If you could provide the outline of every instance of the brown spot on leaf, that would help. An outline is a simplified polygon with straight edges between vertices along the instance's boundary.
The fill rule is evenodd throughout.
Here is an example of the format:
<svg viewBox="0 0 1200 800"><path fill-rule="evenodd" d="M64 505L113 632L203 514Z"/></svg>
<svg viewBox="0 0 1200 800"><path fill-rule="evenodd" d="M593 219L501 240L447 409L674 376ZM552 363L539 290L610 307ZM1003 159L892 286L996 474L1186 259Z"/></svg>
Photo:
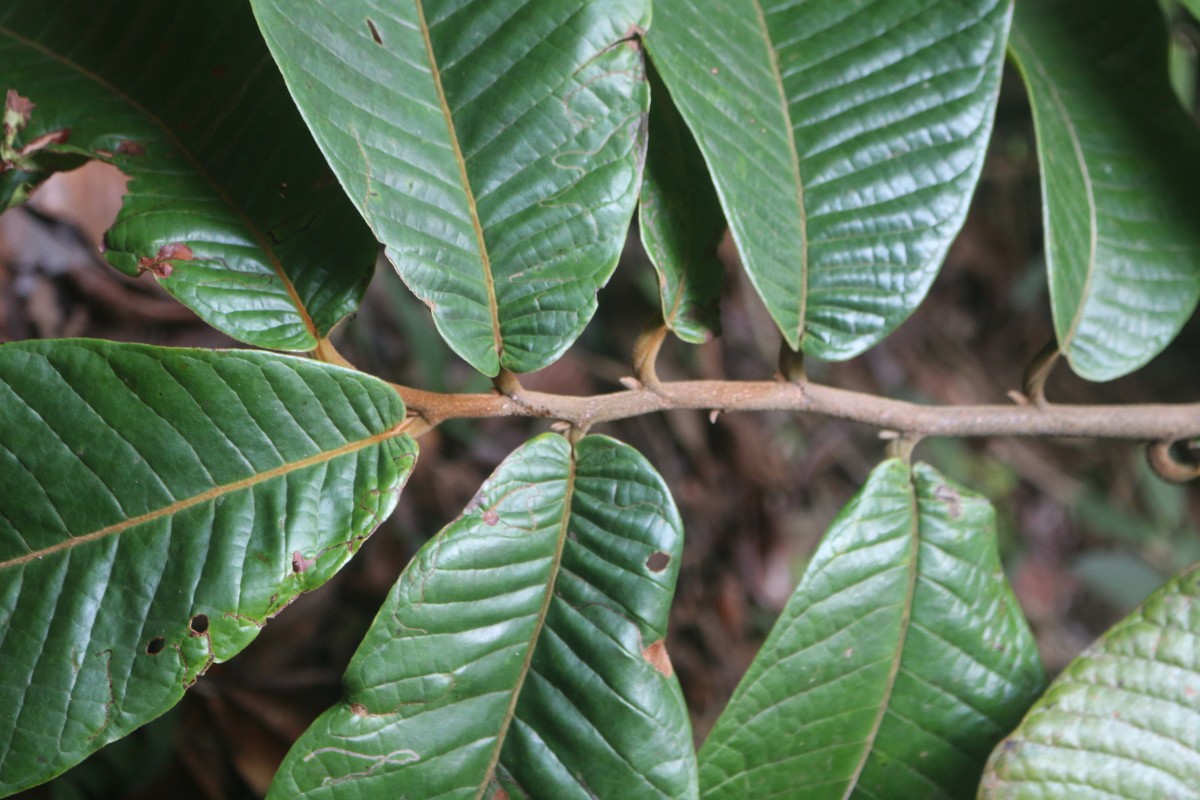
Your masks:
<svg viewBox="0 0 1200 800"><path fill-rule="evenodd" d="M497 524L499 520L499 515L494 509L489 509L483 513L482 518L483 522L489 526L493 526Z"/></svg>
<svg viewBox="0 0 1200 800"><path fill-rule="evenodd" d="M350 706L350 712L356 716L363 717L369 716L368 710L364 704L358 703L352 703Z"/></svg>
<svg viewBox="0 0 1200 800"><path fill-rule="evenodd" d="M169 277L173 269L169 261L188 261L194 259L194 254L190 247L181 243L171 243L161 246L154 258L146 257L139 258L138 267L140 271L149 271L161 278Z"/></svg>
<svg viewBox="0 0 1200 800"><path fill-rule="evenodd" d="M40 135L21 148L16 154L21 157L30 155L51 145L58 144L65 144L70 138L70 128L63 128Z"/></svg>
<svg viewBox="0 0 1200 800"><path fill-rule="evenodd" d="M650 554L646 561L646 567L652 572L658 573L663 571L669 565L671 558L669 554L661 551Z"/></svg>
<svg viewBox="0 0 1200 800"><path fill-rule="evenodd" d="M375 24L372 19L366 17L366 22L372 37L376 44L383 45L383 40Z"/></svg>
<svg viewBox="0 0 1200 800"><path fill-rule="evenodd" d="M935 498L946 504L949 516L953 519L959 519L962 515L962 506L960 494L953 488L945 484L941 484L935 488L933 494Z"/></svg>
<svg viewBox="0 0 1200 800"><path fill-rule="evenodd" d="M119 145L116 152L121 155L136 156L144 155L146 151L143 145L133 140L123 140Z"/></svg>
<svg viewBox="0 0 1200 800"><path fill-rule="evenodd" d="M150 655L155 655L163 651L165 647L165 641L163 637L159 636L160 637L155 637L148 642L146 649L146 653Z"/></svg>
<svg viewBox="0 0 1200 800"><path fill-rule="evenodd" d="M181 260L190 260L194 258L193 252L188 246L181 243L170 243L160 248L158 254L158 258L162 259Z"/></svg>
<svg viewBox="0 0 1200 800"><path fill-rule="evenodd" d="M644 649L642 653L644 659L657 669L660 673L667 677L673 676L673 668L666 648L665 641L660 639Z"/></svg>
<svg viewBox="0 0 1200 800"><path fill-rule="evenodd" d="M315 563L316 558L305 558L300 551L294 551L292 555L292 568L294 573L303 573Z"/></svg>
<svg viewBox="0 0 1200 800"><path fill-rule="evenodd" d="M645 30L635 23L631 23L627 30L624 38L626 45L635 51L641 52L642 37L645 35Z"/></svg>
<svg viewBox="0 0 1200 800"><path fill-rule="evenodd" d="M506 790L502 788L498 788L496 792L493 796L493 800L510 800L510 794Z"/></svg>

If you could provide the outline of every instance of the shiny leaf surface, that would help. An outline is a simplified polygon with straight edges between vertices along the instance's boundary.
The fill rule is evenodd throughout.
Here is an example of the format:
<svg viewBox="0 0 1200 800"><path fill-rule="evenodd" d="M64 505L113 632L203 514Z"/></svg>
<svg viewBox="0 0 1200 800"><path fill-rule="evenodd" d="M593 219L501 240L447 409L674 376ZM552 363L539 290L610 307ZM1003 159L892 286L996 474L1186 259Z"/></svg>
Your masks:
<svg viewBox="0 0 1200 800"><path fill-rule="evenodd" d="M373 270L376 244L335 182L292 103L245 4L239 0L181 3L63 0L12 0L0 5L0 87L12 88L35 104L21 142L55 131L70 131L68 140L47 150L108 161L132 178L119 216L106 237L108 260L126 273L152 272L168 291L218 329L246 343L277 350L311 351L338 321L355 310ZM43 169L21 174L27 183L46 177Z"/></svg>
<svg viewBox="0 0 1200 800"><path fill-rule="evenodd" d="M252 0L263 32L306 119L339 179L377 235L405 283L431 308L440 333L455 351L483 373L532 371L552 363L575 340L595 311L597 290L608 280L620 253L638 192L648 96L640 48L632 37L649 19L647 0L467 0L381 4L367 0L299 6L286 0Z"/></svg>
<svg viewBox="0 0 1200 800"><path fill-rule="evenodd" d="M1200 134L1177 103L1167 79L1165 26L1154 0L1047 0L1018 4L1010 46L1026 82L1034 112L1042 177L1049 283L1057 340L1075 372L1094 381L1119 377L1143 365L1173 339L1200 299L1200 146Z"/></svg>
<svg viewBox="0 0 1200 800"><path fill-rule="evenodd" d="M925 464L910 468L898 459L881 464L830 527L778 622L700 752L702 797L709 798L771 797L816 800L823 798L959 798L971 795L991 747L1009 730L1039 692L1044 680L1034 641L999 566L993 509L985 499L956 486Z"/></svg>
<svg viewBox="0 0 1200 800"><path fill-rule="evenodd" d="M1116 625L1065 669L1016 729L992 754L979 795L981 799L1024 798L1087 800L1094 798L1200 798L1200 566L1195 566L1162 587L1135 612Z"/></svg>
<svg viewBox="0 0 1200 800"><path fill-rule="evenodd" d="M950 243L961 226L983 160L996 102L1010 12L1008 0L894 0L864 4L833 0L739 0L722 3L678 0L658 4L647 42L650 54L705 156L747 272L790 346L826 359L849 358L874 345L908 317L927 292Z"/></svg>
<svg viewBox="0 0 1200 800"><path fill-rule="evenodd" d="M417 453L412 439L395 431L406 411L388 384L355 372L291 357L236 351L177 350L77 340L0 345L0 583L0 794L41 782L167 710L211 663L229 658L248 644L267 620L300 594L326 581L392 509Z"/></svg>
<svg viewBox="0 0 1200 800"><path fill-rule="evenodd" d="M695 764L687 711L663 644L682 546L679 517L661 479L635 450L605 437L588 436L573 448L560 436L549 434L530 441L506 459L459 518L423 547L398 581L346 673L347 699L318 719L290 753L272 786L271 798L546 798L694 798Z"/></svg>
<svg viewBox="0 0 1200 800"><path fill-rule="evenodd" d="M661 81L652 71L651 83L653 94L649 122L650 134L646 168L639 205L639 225L642 242L657 274L664 323L682 340L702 344L720 332L718 301L726 271L715 253L726 228L722 211L701 153Z"/></svg>

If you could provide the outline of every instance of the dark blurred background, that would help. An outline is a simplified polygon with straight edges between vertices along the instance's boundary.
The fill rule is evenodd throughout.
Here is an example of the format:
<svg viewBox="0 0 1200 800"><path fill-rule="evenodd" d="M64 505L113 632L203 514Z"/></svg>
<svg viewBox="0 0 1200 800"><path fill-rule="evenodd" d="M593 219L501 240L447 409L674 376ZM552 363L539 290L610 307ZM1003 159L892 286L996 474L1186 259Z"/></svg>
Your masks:
<svg viewBox="0 0 1200 800"><path fill-rule="evenodd" d="M415 549L456 516L501 459L548 423L508 419L449 423L421 438L422 457L395 513L336 578L284 611L238 659L212 668L175 710L54 782L20 797L207 799L261 797L288 747L314 717L340 697L340 675L386 593ZM783 606L830 520L885 452L873 428L779 412L719 416L681 410L597 427L641 449L672 486L688 536L667 646L691 709L697 741L703 739ZM1051 675L1173 573L1200 559L1200 490L1162 483L1149 472L1141 447L1125 443L1012 439L925 440L914 455L990 498L997 508L1003 561ZM926 403L1000 403L1020 382L1025 365L1052 336L1041 244L1041 211L1032 126L1020 81L1011 73L1005 81L992 145L969 218L925 304L881 346L844 364L808 363L810 377L839 387ZM175 346L234 347L159 290L150 278L128 280L102 264L93 249L118 209L124 180L114 168L93 164L44 186L33 200L38 213L18 209L0 217L0 340L86 336ZM426 311L383 261L360 312L335 333L339 348L354 364L386 379L440 391L487 391L489 384L453 355L439 338ZM654 313L656 280L634 232L594 320L579 343L557 365L523 379L530 388L576 395L618 390L636 334ZM668 341L658 367L662 378L765 379L775 372L780 336L739 269L728 241L721 250L730 275L722 306L723 337L701 347ZM1119 381L1095 386L1058 367L1047 388L1052 402L1121 403L1200 400L1200 325L1194 318L1176 342L1147 368ZM1190 93L1192 29L1185 26L1175 38L1181 91Z"/></svg>

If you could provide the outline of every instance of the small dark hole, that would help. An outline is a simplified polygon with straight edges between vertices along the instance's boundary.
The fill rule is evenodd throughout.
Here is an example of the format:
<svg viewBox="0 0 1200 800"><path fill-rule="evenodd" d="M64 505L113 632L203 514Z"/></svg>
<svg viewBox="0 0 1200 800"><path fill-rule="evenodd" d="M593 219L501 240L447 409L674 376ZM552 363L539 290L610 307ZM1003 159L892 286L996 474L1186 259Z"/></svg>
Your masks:
<svg viewBox="0 0 1200 800"><path fill-rule="evenodd" d="M375 44L383 45L383 41L373 21L367 17L366 22L373 39L377 43Z"/></svg>
<svg viewBox="0 0 1200 800"><path fill-rule="evenodd" d="M163 637L155 637L149 641L145 651L150 655L155 655L163 651L165 647L165 641Z"/></svg>
<svg viewBox="0 0 1200 800"><path fill-rule="evenodd" d="M209 629L209 618L204 614L198 614L193 616L190 622L190 629L195 634L204 634Z"/></svg>
<svg viewBox="0 0 1200 800"><path fill-rule="evenodd" d="M648 569L655 573L663 571L668 565L671 559L670 555L664 552L659 551L651 554L645 562Z"/></svg>

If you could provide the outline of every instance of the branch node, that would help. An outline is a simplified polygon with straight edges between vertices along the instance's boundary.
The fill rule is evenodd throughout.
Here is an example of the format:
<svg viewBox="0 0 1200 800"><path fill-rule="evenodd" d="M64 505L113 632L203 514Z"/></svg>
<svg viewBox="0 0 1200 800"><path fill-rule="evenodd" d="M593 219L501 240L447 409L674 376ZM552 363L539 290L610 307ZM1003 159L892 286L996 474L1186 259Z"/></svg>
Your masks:
<svg viewBox="0 0 1200 800"><path fill-rule="evenodd" d="M1046 381L1056 365L1061 353L1055 340L1051 340L1037 353L1028 366L1023 376L1022 383L1023 394L1027 402L1017 404L1022 405L1031 404L1038 407L1046 406L1045 389Z"/></svg>
<svg viewBox="0 0 1200 800"><path fill-rule="evenodd" d="M619 383L627 389L634 391L639 391L645 388L641 381L636 378L629 376L625 376L618 379Z"/></svg>
<svg viewBox="0 0 1200 800"><path fill-rule="evenodd" d="M1179 459L1174 451L1175 442L1167 440L1152 443L1147 446L1147 456L1150 466L1162 479L1176 483L1185 483L1200 478L1200 463L1189 462Z"/></svg>
<svg viewBox="0 0 1200 800"><path fill-rule="evenodd" d="M715 424L719 416L723 412L719 409L712 409L709 414L709 420L710 424Z"/></svg>
<svg viewBox="0 0 1200 800"><path fill-rule="evenodd" d="M498 392L510 398L515 399L523 392L523 388L519 380L516 375L507 369L502 368L493 380L493 384Z"/></svg>
<svg viewBox="0 0 1200 800"><path fill-rule="evenodd" d="M803 353L792 350L786 341L781 342L778 363L779 371L782 378L788 382L802 384L808 381L804 365Z"/></svg>

